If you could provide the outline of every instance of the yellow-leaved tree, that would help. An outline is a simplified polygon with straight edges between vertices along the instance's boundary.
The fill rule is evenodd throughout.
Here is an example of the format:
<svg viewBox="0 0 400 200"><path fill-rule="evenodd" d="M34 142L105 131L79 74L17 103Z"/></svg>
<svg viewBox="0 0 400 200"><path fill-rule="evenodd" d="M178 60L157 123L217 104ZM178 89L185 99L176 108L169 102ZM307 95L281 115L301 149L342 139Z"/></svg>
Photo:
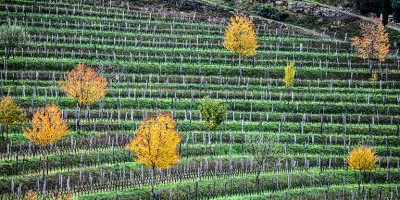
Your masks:
<svg viewBox="0 0 400 200"><path fill-rule="evenodd" d="M289 62L285 68L285 75L284 80L286 87L290 88L291 87L293 86L293 82L295 75L296 72L295 67L293 62Z"/></svg>
<svg viewBox="0 0 400 200"><path fill-rule="evenodd" d="M248 57L253 56L257 53L255 51L258 47L257 37L254 29L254 25L251 19L242 14L236 14L231 17L226 28L224 41L223 42L223 46L227 48L231 52L238 54L239 58L239 70L240 76L242 75L241 64L241 57Z"/></svg>
<svg viewBox="0 0 400 200"><path fill-rule="evenodd" d="M61 110L54 104L48 104L43 108L39 109L33 116L32 121L32 127L24 127L24 132L25 138L35 143L41 147L43 158L43 181L45 176L46 156L46 152L45 147L50 144L54 143L63 137L67 135L69 131L68 128L67 123L63 120Z"/></svg>
<svg viewBox="0 0 400 200"><path fill-rule="evenodd" d="M55 200L70 200L72 196L71 192L66 193L68 194L64 194L61 192L57 192L55 198Z"/></svg>
<svg viewBox="0 0 400 200"><path fill-rule="evenodd" d="M348 165L349 169L355 169L359 171L359 175L358 184L360 189L361 179L361 172L364 171L371 171L376 169L378 165L377 166L377 162L379 161L379 159L376 155L376 151L374 151L372 147L365 147L361 145L358 146L358 147L349 152L350 157L344 159Z"/></svg>
<svg viewBox="0 0 400 200"><path fill-rule="evenodd" d="M55 200L70 200L72 195L71 194L70 192L64 195L62 192L57 192L55 198ZM30 189L26 195L25 200L37 200L38 198L36 194L34 193L32 189L31 190Z"/></svg>
<svg viewBox="0 0 400 200"><path fill-rule="evenodd" d="M25 120L26 122L26 116L23 112L21 108L16 105L10 96L9 96L2 98L0 104L0 123L4 129L6 133L6 137L8 140L8 135L9 131L10 131L17 126L21 125Z"/></svg>
<svg viewBox="0 0 400 200"><path fill-rule="evenodd" d="M181 157L178 151L178 145L182 139L182 137L177 131L175 127L175 122L171 116L166 114L162 114L152 117L148 117L146 120L142 121L139 127L135 131L135 137L131 141L126 147L131 151L135 152L136 162L138 162L147 165L151 170L151 183L152 189L151 191L154 196L154 170L156 167L161 168L169 168L173 165L179 162Z"/></svg>
<svg viewBox="0 0 400 200"><path fill-rule="evenodd" d="M375 89L376 82L380 79L379 78L376 72L373 72L371 78L368 80L371 81L372 84L374 89Z"/></svg>
<svg viewBox="0 0 400 200"><path fill-rule="evenodd" d="M25 197L25 200L37 200L37 197L34 193L32 189L30 190L29 190Z"/></svg>
<svg viewBox="0 0 400 200"><path fill-rule="evenodd" d="M372 17L369 22L361 22L360 25L361 33L361 37L355 36L357 37L352 38L353 43L351 44L356 47L359 57L366 59L378 59L381 61L385 60L389 51L390 44L389 43L389 35L384 26L381 18Z"/></svg>
<svg viewBox="0 0 400 200"><path fill-rule="evenodd" d="M63 81L59 81L59 85L66 95L70 98L74 99L77 103L79 110L77 118L77 127L79 127L80 121L80 113L83 106L87 106L97 101L106 95L108 91L107 88L108 83L106 79L100 76L93 68L87 67L82 63L79 63L74 69L69 72Z"/></svg>

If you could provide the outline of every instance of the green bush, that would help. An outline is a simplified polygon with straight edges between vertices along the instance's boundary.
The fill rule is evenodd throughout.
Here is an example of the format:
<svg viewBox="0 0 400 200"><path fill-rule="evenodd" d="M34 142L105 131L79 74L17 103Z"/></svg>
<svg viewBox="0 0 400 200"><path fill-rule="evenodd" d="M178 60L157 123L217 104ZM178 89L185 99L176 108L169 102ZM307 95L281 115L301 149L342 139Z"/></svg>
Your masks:
<svg viewBox="0 0 400 200"><path fill-rule="evenodd" d="M392 0L392 7L394 20L397 22L400 22L400 0Z"/></svg>
<svg viewBox="0 0 400 200"><path fill-rule="evenodd" d="M263 4L265 5L260 6L258 12L258 14L266 18L269 18L280 21L286 19L288 16L289 15L272 6L268 4Z"/></svg>
<svg viewBox="0 0 400 200"><path fill-rule="evenodd" d="M201 103L198 108L199 108L200 113L204 116L205 120L205 126L208 130L215 131L218 126L223 122L227 111L226 105L224 104L220 104L218 101L211 99L207 96L205 97L204 97Z"/></svg>

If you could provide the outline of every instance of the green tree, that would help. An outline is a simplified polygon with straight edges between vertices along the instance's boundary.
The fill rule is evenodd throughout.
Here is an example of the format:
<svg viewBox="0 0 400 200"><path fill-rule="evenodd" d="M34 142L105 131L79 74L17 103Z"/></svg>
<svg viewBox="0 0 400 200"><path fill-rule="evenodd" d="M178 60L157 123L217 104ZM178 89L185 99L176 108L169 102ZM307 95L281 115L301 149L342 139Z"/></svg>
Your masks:
<svg viewBox="0 0 400 200"><path fill-rule="evenodd" d="M205 121L205 126L208 130L213 131L215 131L218 126L224 121L227 110L226 104L222 104L217 101L212 99L207 96L208 97L204 97L201 104L198 108Z"/></svg>
<svg viewBox="0 0 400 200"><path fill-rule="evenodd" d="M382 19L383 25L387 25L388 23L388 18L389 14L391 11L391 0L382 0L382 13L381 11L382 15Z"/></svg>
<svg viewBox="0 0 400 200"><path fill-rule="evenodd" d="M394 20L397 22L400 22L400 0L392 0L391 5L392 3L392 8Z"/></svg>
<svg viewBox="0 0 400 200"><path fill-rule="evenodd" d="M10 57L11 53L12 50L22 44L28 41L28 35L23 27L12 25L11 26L7 25L4 25L0 26L0 46L4 51L5 49L5 53L4 55L6 60ZM7 65L5 65L3 69L7 70Z"/></svg>
<svg viewBox="0 0 400 200"><path fill-rule="evenodd" d="M363 15L366 15L370 13L379 14L380 14L381 8L381 1L383 0L355 0L353 1L349 1L350 4Z"/></svg>

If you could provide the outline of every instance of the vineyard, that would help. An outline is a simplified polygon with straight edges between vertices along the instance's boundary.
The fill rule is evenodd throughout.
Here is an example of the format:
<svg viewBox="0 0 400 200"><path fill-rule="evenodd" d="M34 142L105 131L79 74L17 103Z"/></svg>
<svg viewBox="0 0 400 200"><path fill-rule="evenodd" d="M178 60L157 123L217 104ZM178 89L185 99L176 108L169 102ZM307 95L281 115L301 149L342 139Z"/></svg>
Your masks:
<svg viewBox="0 0 400 200"><path fill-rule="evenodd" d="M311 34L298 28L260 19L253 19L259 47L255 56L240 58L226 49L223 44L227 18L200 15L199 13L140 8L131 2L96 0L6 0L0 3L0 24L23 26L29 40L10 50L2 49L0 53L4 67L0 71L0 98L10 96L26 115L29 123L36 111L50 103L57 105L69 129L69 134L44 148L25 138L23 127L18 127L13 131L6 131L2 125L0 147L0 199L24 199L31 190L39 199L54 199L61 194L69 194L71 199L400 199L400 62L397 49L392 48L385 61L359 58L350 38L352 33L344 38L331 37L318 33ZM152 168L135 161L135 153L126 148L143 120L161 113L172 116L182 140L176 148L182 159L170 168ZM78 107L77 102L67 96L58 82L80 63L89 66L108 81L107 94L92 104ZM349 167L345 159L359 145L373 147L379 158L376 169L362 173ZM205 118L198 109L206 96L227 107L224 121L213 131L204 126ZM274 150L262 155L265 162L260 165L257 155L250 147L270 144L273 139ZM286 87L284 77L287 63L293 63L296 70L292 87ZM371 73L377 74L372 80Z"/></svg>

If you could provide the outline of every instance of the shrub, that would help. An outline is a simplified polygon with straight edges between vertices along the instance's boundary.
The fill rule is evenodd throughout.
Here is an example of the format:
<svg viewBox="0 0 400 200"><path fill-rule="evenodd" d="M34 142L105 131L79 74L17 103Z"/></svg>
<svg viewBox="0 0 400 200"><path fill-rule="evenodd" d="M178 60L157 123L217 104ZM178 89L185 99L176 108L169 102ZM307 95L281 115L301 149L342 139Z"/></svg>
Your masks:
<svg viewBox="0 0 400 200"><path fill-rule="evenodd" d="M215 131L218 126L224 121L227 110L227 108L225 104L220 104L219 102L209 98L210 97L204 97L199 108L200 113L204 116L205 120L205 126L208 130Z"/></svg>
<svg viewBox="0 0 400 200"><path fill-rule="evenodd" d="M397 22L400 22L400 0L392 0L392 7L394 20Z"/></svg>
<svg viewBox="0 0 400 200"><path fill-rule="evenodd" d="M259 7L258 14L263 17L268 18L269 18L280 21L286 19L288 16L289 15L272 6L268 4L265 4Z"/></svg>

